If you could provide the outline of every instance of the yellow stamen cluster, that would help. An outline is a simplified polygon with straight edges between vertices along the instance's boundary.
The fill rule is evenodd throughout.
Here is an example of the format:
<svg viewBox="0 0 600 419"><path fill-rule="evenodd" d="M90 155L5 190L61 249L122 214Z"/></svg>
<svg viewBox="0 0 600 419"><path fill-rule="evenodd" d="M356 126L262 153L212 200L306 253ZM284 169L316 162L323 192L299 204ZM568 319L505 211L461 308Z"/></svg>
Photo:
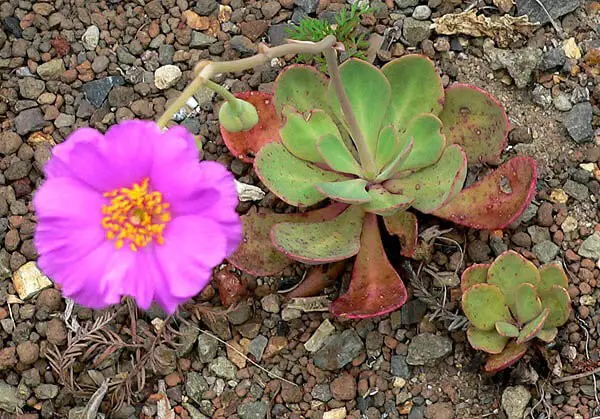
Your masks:
<svg viewBox="0 0 600 419"><path fill-rule="evenodd" d="M121 188L105 193L104 197L111 199L109 204L102 207L103 218L101 223L106 232L106 239L115 240L115 247L120 250L127 242L132 251L136 251L154 241L158 244L164 244L163 232L171 218L169 210L169 204L163 201L162 193L155 191L151 192L148 187L149 179L145 178L142 182L133 184L131 188Z"/></svg>

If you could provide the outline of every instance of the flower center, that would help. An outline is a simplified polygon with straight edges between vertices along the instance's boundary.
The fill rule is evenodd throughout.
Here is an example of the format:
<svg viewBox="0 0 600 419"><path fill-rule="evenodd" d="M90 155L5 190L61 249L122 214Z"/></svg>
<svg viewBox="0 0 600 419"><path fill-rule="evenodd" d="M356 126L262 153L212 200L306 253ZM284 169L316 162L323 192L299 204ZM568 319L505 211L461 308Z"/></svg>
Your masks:
<svg viewBox="0 0 600 419"><path fill-rule="evenodd" d="M102 207L102 226L106 231L106 239L115 240L115 247L120 250L127 242L131 250L135 251L153 242L164 244L163 232L167 224L171 219L171 215L168 209L170 205L163 201L163 195L157 191L149 191L148 184L150 179L146 178L140 183L134 183L131 188L121 188L105 193L104 197L111 199L109 204Z"/></svg>

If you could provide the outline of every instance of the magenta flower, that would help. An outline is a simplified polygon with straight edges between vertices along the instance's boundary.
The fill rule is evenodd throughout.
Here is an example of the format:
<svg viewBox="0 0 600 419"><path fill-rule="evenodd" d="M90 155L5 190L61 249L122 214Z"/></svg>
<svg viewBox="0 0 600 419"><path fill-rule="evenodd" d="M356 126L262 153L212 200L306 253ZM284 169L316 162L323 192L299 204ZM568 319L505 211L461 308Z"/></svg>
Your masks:
<svg viewBox="0 0 600 419"><path fill-rule="evenodd" d="M46 180L34 196L34 204L38 219L35 243L40 256L38 262L41 269L62 287L64 295L87 307L100 308L120 302L122 296L133 296L141 308L146 309L155 301L171 314L177 306L200 292L210 281L213 268L234 251L241 239L242 230L239 218L235 211L237 196L233 176L217 162L198 162L198 152L192 135L183 127L174 127L163 133L155 123L147 121L126 121L109 129L105 135L91 128L79 128L65 142L53 148L53 155L45 167Z"/></svg>

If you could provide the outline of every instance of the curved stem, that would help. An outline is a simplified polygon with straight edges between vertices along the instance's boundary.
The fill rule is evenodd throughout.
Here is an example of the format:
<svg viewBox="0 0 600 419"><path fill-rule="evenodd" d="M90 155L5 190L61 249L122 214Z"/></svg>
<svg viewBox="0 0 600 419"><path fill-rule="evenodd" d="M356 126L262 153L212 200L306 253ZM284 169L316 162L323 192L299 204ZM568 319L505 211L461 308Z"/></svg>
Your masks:
<svg viewBox="0 0 600 419"><path fill-rule="evenodd" d="M228 90L224 87L208 79L203 86L214 91L226 100L230 105L233 112L236 112L238 107L236 97Z"/></svg>
<svg viewBox="0 0 600 419"><path fill-rule="evenodd" d="M296 41L283 45L271 48L264 45L259 45L259 53L255 56L233 61L214 62L208 61L204 61L197 64L195 70L196 77L186 88L182 93L165 111L159 119L157 123L161 128L165 127L175 113L184 106L187 101L196 91L202 87L216 74L221 73L242 71L255 67L271 60L271 59L287 55L293 55L301 53L314 55L321 53L335 44L336 39L333 35L329 35L317 43L305 41Z"/></svg>
<svg viewBox="0 0 600 419"><path fill-rule="evenodd" d="M359 157L367 178L372 180L376 175L376 168L374 160L367 145L362 132L359 126L345 90L342 83L341 77L337 63L337 55L334 49L331 47L325 50L324 53L327 63L328 71L345 120L346 120L352 138L358 152Z"/></svg>

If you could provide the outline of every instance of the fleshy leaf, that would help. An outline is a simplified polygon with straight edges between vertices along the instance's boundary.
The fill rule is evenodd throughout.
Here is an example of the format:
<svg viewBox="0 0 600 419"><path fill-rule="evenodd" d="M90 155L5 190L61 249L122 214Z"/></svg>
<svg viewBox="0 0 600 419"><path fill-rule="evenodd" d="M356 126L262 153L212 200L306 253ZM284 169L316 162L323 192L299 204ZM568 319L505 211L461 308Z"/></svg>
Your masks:
<svg viewBox="0 0 600 419"><path fill-rule="evenodd" d="M398 172L400 167L404 161L409 155L414 145L414 141L413 138L405 137L403 139L399 139L399 143L398 148L391 162L380 172L376 178L376 181L381 182L385 180L389 179L394 176Z"/></svg>
<svg viewBox="0 0 600 419"><path fill-rule="evenodd" d="M382 188L373 188L368 191L369 196L371 197L371 201L363 205L363 208L368 212L384 216L393 214L401 210L408 209L415 199L398 194L393 194Z"/></svg>
<svg viewBox="0 0 600 419"><path fill-rule="evenodd" d="M390 85L383 73L374 66L364 61L356 59L349 59L339 66L343 86L358 124L371 155L375 157L382 122L389 104L391 93ZM342 112L332 81L329 87L329 94L334 111L341 117Z"/></svg>
<svg viewBox="0 0 600 419"><path fill-rule="evenodd" d="M283 143L290 152L298 158L312 162L324 162L323 158L317 148L317 143L321 136L328 134L338 137L340 136L337 126L328 114L322 110L314 110L306 120L302 114L294 111L292 108L286 107L282 113L286 118L285 123L279 132Z"/></svg>
<svg viewBox="0 0 600 419"><path fill-rule="evenodd" d="M251 163L258 152L265 144L281 141L279 133L280 124L280 120L273 104L273 98L271 94L255 91L250 92L245 92L234 94L237 98L245 100L251 104L256 108L259 118L258 124L248 131L230 132L220 125L221 134L226 145L233 156L245 162Z"/></svg>
<svg viewBox="0 0 600 419"><path fill-rule="evenodd" d="M368 213L365 218L360 241L360 251L356 258L348 291L342 296L331 303L330 310L333 315L348 318L367 318L382 315L395 310L402 306L407 301L407 294L405 286L396 271L389 262L382 244L376 216Z"/></svg>
<svg viewBox="0 0 600 419"><path fill-rule="evenodd" d="M417 116L410 121L406 131L402 135L400 143L403 143L405 137L414 138L414 145L408 156L400 166L397 171L414 170L429 167L439 160L446 146L446 142L442 130L442 123L434 114L423 114Z"/></svg>
<svg viewBox="0 0 600 419"><path fill-rule="evenodd" d="M542 266L539 270L540 275L541 279L541 283L538 288L538 293L542 294L548 291L555 285L559 286L566 289L568 288L568 279L566 274L560 262L552 262Z"/></svg>
<svg viewBox="0 0 600 419"><path fill-rule="evenodd" d="M539 315L542 311L541 301L537 294L536 289L531 283L522 283L516 287L514 297L516 312L516 318L521 325L529 322Z"/></svg>
<svg viewBox="0 0 600 419"><path fill-rule="evenodd" d="M330 107L327 89L328 83L327 77L313 67L304 65L294 65L288 67L280 73L276 80L274 99L274 104L278 112L282 112L285 105L289 105L301 113L309 112L315 109L321 109L329 112Z"/></svg>
<svg viewBox="0 0 600 419"><path fill-rule="evenodd" d="M336 218L328 221L313 223L279 223L271 229L271 239L274 245L283 253L292 259L311 264L328 263L347 259L357 254L360 247L360 237L364 216L364 212L360 206L350 206Z"/></svg>
<svg viewBox="0 0 600 419"><path fill-rule="evenodd" d="M486 331L493 330L497 321L510 321L511 317L506 302L505 297L500 289L496 285L482 284L475 284L468 289L463 295L462 300L463 311L474 327Z"/></svg>
<svg viewBox="0 0 600 419"><path fill-rule="evenodd" d="M518 287L523 283L529 283L536 287L540 285L540 277L537 267L532 263L514 251L507 251L500 255L491 265L488 272L488 283L499 286L506 299L507 304L513 313L516 313L515 300L514 296Z"/></svg>
<svg viewBox="0 0 600 419"><path fill-rule="evenodd" d="M392 193L404 195L416 199L411 205L416 209L425 213L429 213L437 209L444 204L457 184L463 185L467 171L467 164L466 157L460 146L454 145L447 147L438 162L431 166L411 174L407 176L388 180L384 183L384 187Z"/></svg>
<svg viewBox="0 0 600 419"><path fill-rule="evenodd" d="M535 191L537 171L535 161L528 157L516 157L505 163L488 176L477 183L463 190L442 207L436 210L432 214L459 224L478 229L487 229L491 230L504 228L518 218L529 205Z"/></svg>
<svg viewBox="0 0 600 419"><path fill-rule="evenodd" d="M513 337L518 337L520 332L518 328L513 324L508 322L503 321L499 321L495 323L495 330L501 335L508 338Z"/></svg>
<svg viewBox="0 0 600 419"><path fill-rule="evenodd" d="M392 125L387 126L382 128L379 134L379 138L377 146L375 161L378 172L384 167L391 162L399 148L399 140L398 133Z"/></svg>
<svg viewBox="0 0 600 419"><path fill-rule="evenodd" d="M417 217L413 214L407 211L400 211L395 214L383 217L386 228L389 234L395 235L399 238L401 246L401 255L409 258L413 256L417 245L418 229Z"/></svg>
<svg viewBox="0 0 600 419"><path fill-rule="evenodd" d="M352 174L359 176L363 173L360 166L346 146L339 135L325 134L318 140L317 147L319 152L325 162L334 170L340 172Z"/></svg>
<svg viewBox="0 0 600 419"><path fill-rule="evenodd" d="M525 343L534 338L544 325L550 313L550 309L546 308L538 316L533 319L522 328L517 340L517 344Z"/></svg>
<svg viewBox="0 0 600 419"><path fill-rule="evenodd" d="M467 337L469 342L474 349L484 351L491 354L498 354L504 349L509 339L508 338L497 333L496 330L484 331L471 326L467 329Z"/></svg>
<svg viewBox="0 0 600 419"><path fill-rule="evenodd" d="M541 294L540 297L542 301L542 307L550 309L550 314L545 324L546 328L555 327L559 327L565 324L568 320L571 309L571 302L570 297L566 289L558 285L555 285L547 291Z"/></svg>
<svg viewBox="0 0 600 419"><path fill-rule="evenodd" d="M313 205L323 200L325 196L315 188L315 184L321 182L331 182L348 179L338 173L324 170L308 162L298 159L287 150L283 144L277 143L270 143L263 147L257 155L254 166L257 174L261 180L274 194L287 203L294 206L308 206Z"/></svg>
<svg viewBox="0 0 600 419"><path fill-rule="evenodd" d="M351 204L363 203L371 201L371 197L366 190L367 181L363 179L353 179L337 182L324 182L315 184L315 186L320 192L336 201Z"/></svg>
<svg viewBox="0 0 600 419"><path fill-rule="evenodd" d="M510 342L500 354L492 355L489 357L484 368L486 372L493 374L511 366L521 359L528 349L528 344L516 344L516 342Z"/></svg>
<svg viewBox="0 0 600 419"><path fill-rule="evenodd" d="M338 202L324 208L304 213L281 214L275 213L257 213L255 209L251 209L247 214L240 216L243 224L243 239L237 249L228 259L237 268L252 275L261 276L273 275L280 272L286 267L293 262L273 246L270 237L271 228L278 223L285 222L317 222L335 219L347 206Z"/></svg>
<svg viewBox="0 0 600 419"><path fill-rule="evenodd" d="M383 67L382 71L390 83L392 91L392 96L384 124L393 124L399 131L404 131L407 127L409 122L417 115L425 113L440 114L444 101L444 92L441 80L435 69L433 62L421 55L408 55L390 62Z"/></svg>
<svg viewBox="0 0 600 419"><path fill-rule="evenodd" d="M444 133L449 144L453 143L461 145L467 154L470 164L481 163L494 163L506 145L509 125L507 116L501 104L490 94L473 86L461 84L456 84L446 89L445 103L442 111L439 116L443 123Z"/></svg>
<svg viewBox="0 0 600 419"><path fill-rule="evenodd" d="M549 328L541 328L536 335L537 338L547 343L553 342L558 333L558 329L555 327L551 327Z"/></svg>
<svg viewBox="0 0 600 419"><path fill-rule="evenodd" d="M486 283L488 271L490 264L473 264L463 272L461 279L461 291L464 293L467 289L476 284L481 283Z"/></svg>
<svg viewBox="0 0 600 419"><path fill-rule="evenodd" d="M223 127L228 131L234 133L250 130L258 124L259 118L258 111L253 105L246 101L236 98L233 107L229 101L227 101L222 105L219 111L218 118L221 125Z"/></svg>

